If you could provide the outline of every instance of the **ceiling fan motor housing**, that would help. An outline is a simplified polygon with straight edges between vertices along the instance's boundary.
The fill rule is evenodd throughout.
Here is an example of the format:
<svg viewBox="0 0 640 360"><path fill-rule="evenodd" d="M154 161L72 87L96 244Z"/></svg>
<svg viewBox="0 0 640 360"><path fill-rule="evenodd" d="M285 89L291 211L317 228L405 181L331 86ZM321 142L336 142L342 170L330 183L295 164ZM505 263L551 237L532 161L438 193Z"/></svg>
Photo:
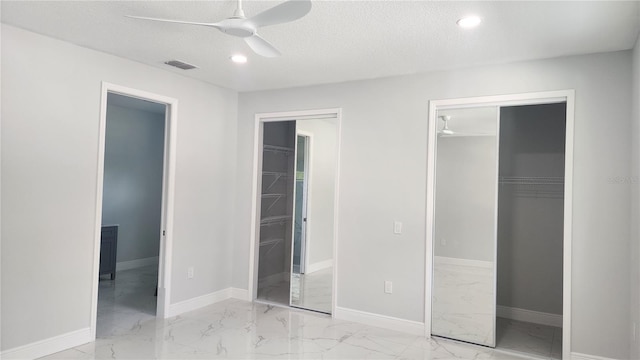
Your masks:
<svg viewBox="0 0 640 360"><path fill-rule="evenodd" d="M251 22L243 18L238 17L236 18L231 18L223 20L219 24L221 31L229 35L243 38L252 36L256 33L256 29Z"/></svg>

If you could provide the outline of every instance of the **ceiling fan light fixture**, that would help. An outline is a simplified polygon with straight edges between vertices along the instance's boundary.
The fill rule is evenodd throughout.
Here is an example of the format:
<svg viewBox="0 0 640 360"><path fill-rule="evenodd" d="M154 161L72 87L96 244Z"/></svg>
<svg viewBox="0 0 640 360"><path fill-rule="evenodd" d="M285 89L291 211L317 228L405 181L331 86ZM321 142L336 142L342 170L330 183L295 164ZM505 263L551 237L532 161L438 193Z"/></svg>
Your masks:
<svg viewBox="0 0 640 360"><path fill-rule="evenodd" d="M482 21L480 17L473 15L469 16L466 16L460 19L455 23L462 28L468 29L469 28L473 28L479 25Z"/></svg>
<svg viewBox="0 0 640 360"><path fill-rule="evenodd" d="M247 63L248 60L247 57L241 54L235 54L230 57L230 59L231 61L238 64L242 64Z"/></svg>

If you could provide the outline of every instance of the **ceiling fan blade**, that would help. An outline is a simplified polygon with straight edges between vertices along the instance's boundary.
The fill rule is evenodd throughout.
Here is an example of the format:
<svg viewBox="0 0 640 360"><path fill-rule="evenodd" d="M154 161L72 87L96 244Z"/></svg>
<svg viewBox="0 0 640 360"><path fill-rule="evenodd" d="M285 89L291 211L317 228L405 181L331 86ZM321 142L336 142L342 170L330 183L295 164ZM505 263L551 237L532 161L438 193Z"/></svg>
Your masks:
<svg viewBox="0 0 640 360"><path fill-rule="evenodd" d="M245 41L253 51L259 55L266 57L277 57L281 55L280 51L278 51L275 47L258 35L256 33L252 36L244 38Z"/></svg>
<svg viewBox="0 0 640 360"><path fill-rule="evenodd" d="M215 23L190 22L186 21L167 19L156 18L148 17L135 16L125 15L126 17L136 19L148 20L162 22L174 23L181 24L194 25L205 26L209 27L220 28L219 24Z"/></svg>
<svg viewBox="0 0 640 360"><path fill-rule="evenodd" d="M310 0L290 0L262 12L248 19L252 23L257 27L261 27L294 21L306 15L311 9L312 5Z"/></svg>

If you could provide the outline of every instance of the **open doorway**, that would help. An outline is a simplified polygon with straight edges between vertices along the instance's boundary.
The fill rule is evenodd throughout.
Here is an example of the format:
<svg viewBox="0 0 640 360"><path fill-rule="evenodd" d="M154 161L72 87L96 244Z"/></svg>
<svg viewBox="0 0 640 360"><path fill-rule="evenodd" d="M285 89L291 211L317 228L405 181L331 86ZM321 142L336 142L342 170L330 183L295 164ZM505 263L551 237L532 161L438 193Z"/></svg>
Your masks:
<svg viewBox="0 0 640 360"><path fill-rule="evenodd" d="M109 92L107 100L101 238L98 302L97 337L109 336L121 328L129 328L137 322L155 318L161 230L161 221L166 105Z"/></svg>
<svg viewBox="0 0 640 360"><path fill-rule="evenodd" d="M170 268L174 166L175 121L177 100L105 83L102 90L102 103L96 211L96 233L94 257L94 280L91 330L96 338L105 338L158 317L165 318L168 312L169 272Z"/></svg>

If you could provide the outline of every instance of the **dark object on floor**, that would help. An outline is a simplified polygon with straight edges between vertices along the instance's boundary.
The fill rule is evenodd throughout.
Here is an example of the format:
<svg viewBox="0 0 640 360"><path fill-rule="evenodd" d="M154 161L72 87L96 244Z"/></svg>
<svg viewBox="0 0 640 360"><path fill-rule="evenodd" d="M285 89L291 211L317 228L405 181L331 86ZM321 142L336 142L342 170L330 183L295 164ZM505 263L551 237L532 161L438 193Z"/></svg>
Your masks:
<svg viewBox="0 0 640 360"><path fill-rule="evenodd" d="M118 226L103 226L101 230L100 264L99 269L99 275L111 274L111 280L114 280L116 275L116 265L117 243Z"/></svg>

